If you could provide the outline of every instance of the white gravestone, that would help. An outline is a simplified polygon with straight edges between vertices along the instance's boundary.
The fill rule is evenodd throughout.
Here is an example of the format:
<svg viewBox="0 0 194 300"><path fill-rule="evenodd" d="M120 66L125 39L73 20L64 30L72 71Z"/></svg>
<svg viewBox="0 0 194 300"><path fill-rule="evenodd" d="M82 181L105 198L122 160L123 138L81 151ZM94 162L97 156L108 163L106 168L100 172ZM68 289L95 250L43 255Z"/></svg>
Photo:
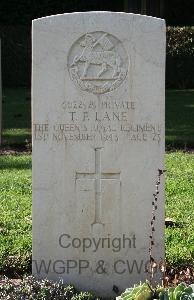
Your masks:
<svg viewBox="0 0 194 300"><path fill-rule="evenodd" d="M102 296L114 296L127 287L149 277L148 270L153 196L159 168L163 170L164 146L164 96L165 56L165 25L164 20L145 16L121 13L99 12L65 14L33 20L33 69L32 73L33 121L33 274L38 277L46 277L56 280L63 277L64 282L73 284L81 290L91 290ZM164 259L164 203L162 182L160 189L156 214L153 250L152 254L157 263ZM158 270L155 277L158 281L161 275Z"/></svg>

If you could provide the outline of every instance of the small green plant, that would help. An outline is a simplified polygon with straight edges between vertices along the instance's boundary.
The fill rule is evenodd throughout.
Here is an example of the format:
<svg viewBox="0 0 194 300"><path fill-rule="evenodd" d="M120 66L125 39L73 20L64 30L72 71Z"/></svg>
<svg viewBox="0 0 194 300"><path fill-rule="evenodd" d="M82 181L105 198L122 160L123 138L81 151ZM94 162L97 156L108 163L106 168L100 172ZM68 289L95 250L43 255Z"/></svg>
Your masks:
<svg viewBox="0 0 194 300"><path fill-rule="evenodd" d="M194 299L194 292L191 286L186 286L183 282L176 287L171 287L168 289L162 289L159 293L159 299L162 300L190 300Z"/></svg>
<svg viewBox="0 0 194 300"><path fill-rule="evenodd" d="M117 300L158 300L156 299L163 300L194 300L194 285L188 286L186 284L182 283L175 287L166 288L162 287L152 288L147 281L145 283L138 285L133 286L135 287L129 288L118 297L117 296Z"/></svg>
<svg viewBox="0 0 194 300"><path fill-rule="evenodd" d="M145 300L152 299L152 290L149 285L148 282L138 285L135 285L134 287L126 289L125 292L122 293L121 296L117 297L117 300Z"/></svg>

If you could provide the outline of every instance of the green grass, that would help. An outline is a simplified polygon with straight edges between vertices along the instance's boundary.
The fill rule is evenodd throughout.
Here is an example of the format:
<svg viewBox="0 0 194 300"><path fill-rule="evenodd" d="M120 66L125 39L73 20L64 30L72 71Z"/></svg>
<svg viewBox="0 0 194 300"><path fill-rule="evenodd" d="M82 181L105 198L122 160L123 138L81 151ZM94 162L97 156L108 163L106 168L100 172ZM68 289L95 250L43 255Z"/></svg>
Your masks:
<svg viewBox="0 0 194 300"><path fill-rule="evenodd" d="M177 153L175 152L167 154L166 159L166 167L167 171L166 180L166 216L171 218L175 220L178 224L173 228L166 228L166 256L167 262L173 265L177 265L184 264L187 262L194 262L194 154L182 153L181 152Z"/></svg>
<svg viewBox="0 0 194 300"><path fill-rule="evenodd" d="M13 156L4 155L0 157L0 201L1 205L0 224L0 270L8 271L10 274L10 268L14 275L17 275L13 272L20 272L22 273L29 268L31 249L31 172L31 157L28 155Z"/></svg>
<svg viewBox="0 0 194 300"><path fill-rule="evenodd" d="M167 148L171 147L182 147L180 148L194 147L194 90L167 90L166 95L166 144ZM30 142L31 138L30 95L30 90L23 88L14 89L8 88L10 89L4 89L3 98L3 129L4 127L3 136L3 143L7 145L14 144L25 144Z"/></svg>
<svg viewBox="0 0 194 300"><path fill-rule="evenodd" d="M22 273L26 271L30 271L31 261L30 263L31 249L31 155L21 155L13 156L0 155L0 162L1 169L0 174L0 201L1 205L0 224L0 271L11 271L13 275L17 272ZM178 227L166 228L166 257L167 263L173 266L179 266L183 264L194 263L194 206L194 154L190 154L181 152L166 154L166 216L172 218L178 223Z"/></svg>

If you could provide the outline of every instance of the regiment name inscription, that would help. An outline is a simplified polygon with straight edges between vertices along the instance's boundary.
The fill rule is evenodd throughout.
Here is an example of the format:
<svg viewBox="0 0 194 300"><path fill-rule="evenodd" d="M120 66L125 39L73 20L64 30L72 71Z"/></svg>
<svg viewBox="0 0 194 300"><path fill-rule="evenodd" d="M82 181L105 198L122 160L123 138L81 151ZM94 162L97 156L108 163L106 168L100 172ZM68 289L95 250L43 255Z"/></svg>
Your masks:
<svg viewBox="0 0 194 300"><path fill-rule="evenodd" d="M118 142L123 139L126 139L132 142L145 142L147 141L160 143L161 136L160 138L162 127L160 123L133 123L132 121L134 112L137 107L136 101L130 101L104 100L99 97L98 101L84 101L84 99L77 101L64 101L61 105L63 112L63 121L58 123L51 124L38 122L34 124L34 136L35 140L44 142L50 139L58 143L69 141L79 142L84 141L94 141L98 139L104 142Z"/></svg>
<svg viewBox="0 0 194 300"><path fill-rule="evenodd" d="M37 141L47 142L50 139L58 143L65 141L73 141L77 142L86 141L93 141L100 137L102 142L117 142L123 138L127 139L132 142L145 142L147 141L160 143L161 128L160 124L151 124L147 123L143 124L138 124L128 123L122 124L118 127L110 126L105 126L101 124L87 126L85 125L78 125L71 123L49 125L48 123L45 124L35 123L33 127L34 127L34 139Z"/></svg>

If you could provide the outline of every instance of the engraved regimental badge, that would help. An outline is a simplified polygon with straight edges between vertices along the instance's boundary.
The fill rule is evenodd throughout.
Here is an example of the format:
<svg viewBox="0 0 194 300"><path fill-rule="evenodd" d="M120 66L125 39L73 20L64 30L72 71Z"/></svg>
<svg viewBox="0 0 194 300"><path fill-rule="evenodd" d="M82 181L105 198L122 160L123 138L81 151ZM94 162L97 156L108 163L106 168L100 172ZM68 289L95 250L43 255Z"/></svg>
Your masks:
<svg viewBox="0 0 194 300"><path fill-rule="evenodd" d="M127 74L129 61L125 50L120 40L114 36L108 33L98 31L96 32L87 33L76 40L70 49L68 57L68 67L71 79L73 80L73 82L83 90L95 94L101 94L109 92L117 88L125 79Z"/></svg>

